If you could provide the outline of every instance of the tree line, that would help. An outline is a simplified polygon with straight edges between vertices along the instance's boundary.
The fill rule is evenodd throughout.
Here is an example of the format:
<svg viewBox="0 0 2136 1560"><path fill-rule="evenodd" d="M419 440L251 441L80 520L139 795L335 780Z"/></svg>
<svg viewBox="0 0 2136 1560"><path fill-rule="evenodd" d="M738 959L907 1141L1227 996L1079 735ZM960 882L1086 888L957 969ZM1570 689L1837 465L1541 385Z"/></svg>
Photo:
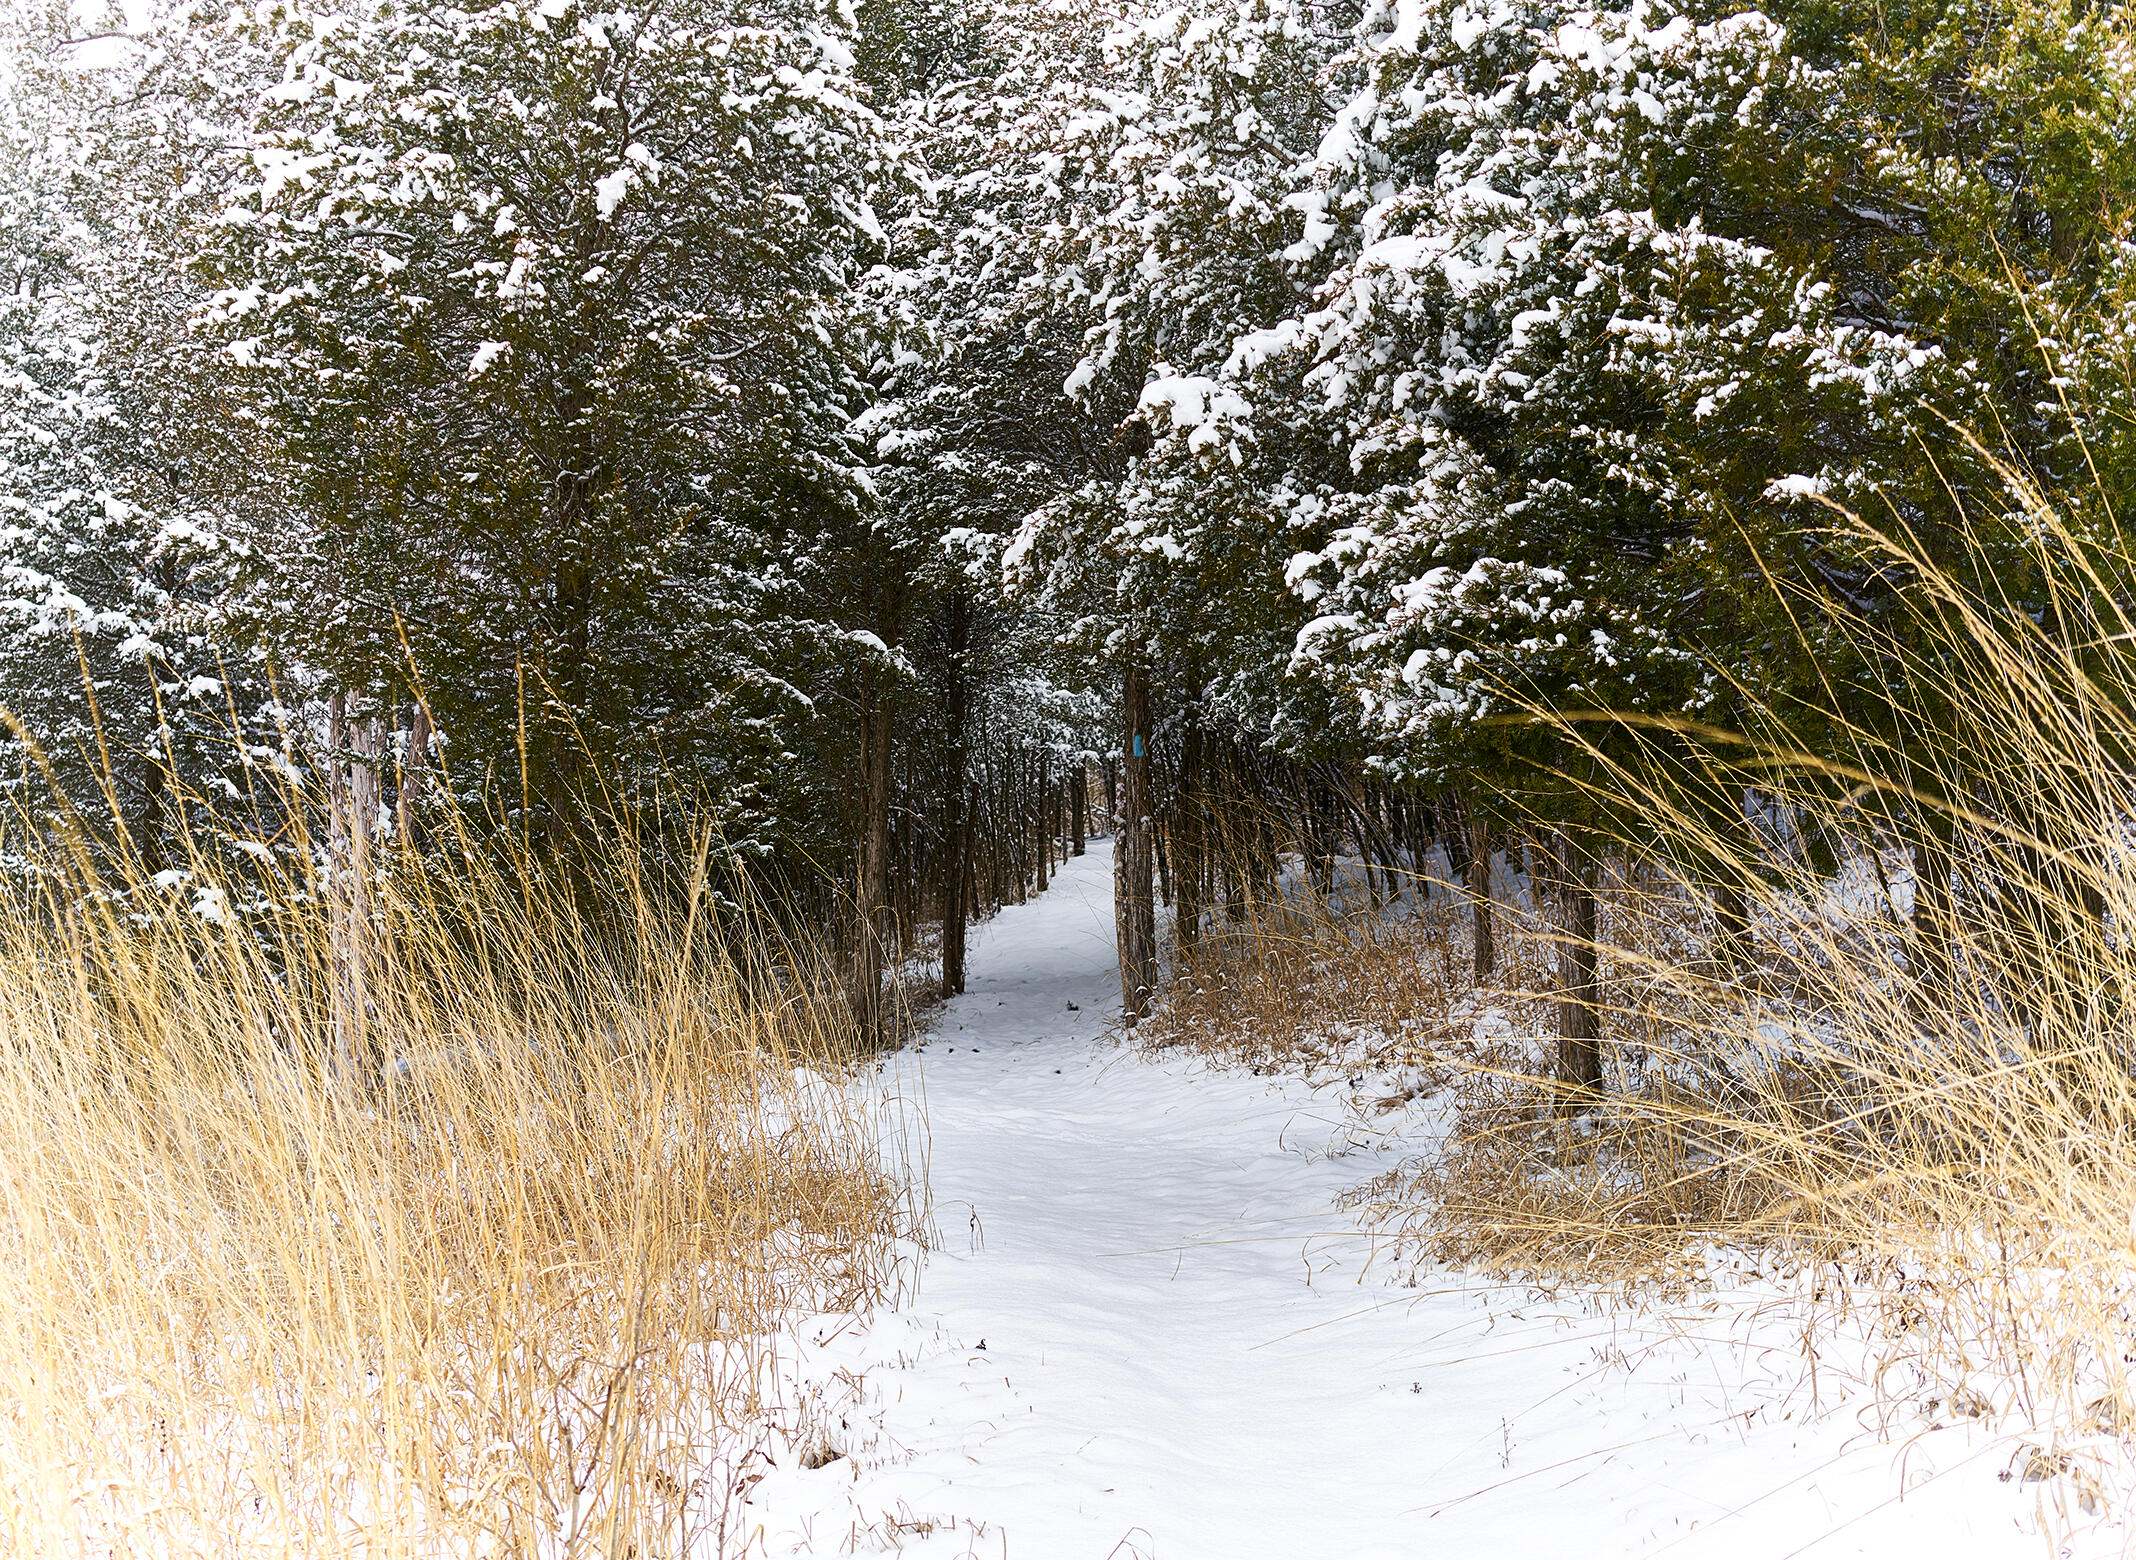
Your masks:
<svg viewBox="0 0 2136 1560"><path fill-rule="evenodd" d="M1909 575L1840 516L1871 516L2011 610L2044 621L2053 566L2012 472L2050 493L2076 536L2111 537L2132 485L2136 47L2125 11L2080 0L1772 1L1197 0L1193 2L678 0L636 9L572 0L362 0L338 7L173 5L99 26L68 5L18 7L1 50L0 701L15 715L16 793L41 829L86 819L165 863L201 829L232 859L285 847L259 776L302 770L344 801L343 856L452 804L507 841L563 860L598 848L598 816L715 827L724 870L766 885L795 918L844 929L860 1026L882 1028L887 967L925 946L955 989L967 920L1040 884L1057 851L1102 816L1115 844L1124 1002L1139 1015L1158 990L1160 900L1182 945L1275 883L1284 854L1413 865L1436 845L1471 889L1486 968L1490 848L1516 826L1538 846L1574 949L1591 940L1601 842L1628 826L1595 778L1618 745L1782 711L1805 748L1839 752L1873 729L1907 752L1904 691L1923 685ZM1595 970L1567 952L1564 1065L1592 1081ZM1746 916L1739 885L1710 873L1708 909L1724 941ZM1719 796L1714 828L1751 830L1740 796Z"/></svg>

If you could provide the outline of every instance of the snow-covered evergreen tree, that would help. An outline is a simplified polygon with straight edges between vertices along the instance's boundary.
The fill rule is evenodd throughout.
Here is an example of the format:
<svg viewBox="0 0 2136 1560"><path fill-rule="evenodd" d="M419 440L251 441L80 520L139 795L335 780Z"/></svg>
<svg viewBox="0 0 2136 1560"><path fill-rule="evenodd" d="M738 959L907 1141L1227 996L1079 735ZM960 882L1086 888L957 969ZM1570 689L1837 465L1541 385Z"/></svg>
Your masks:
<svg viewBox="0 0 2136 1560"><path fill-rule="evenodd" d="M122 828L150 866L160 866L191 802L237 816L243 770L271 749L262 707L267 688L227 619L243 558L219 514L185 480L183 452L162 446L153 412L136 387L154 368L131 356L121 314L129 300L110 296L113 230L84 156L84 129L112 106L112 82L64 55L70 13L58 7L15 14L0 49L9 89L0 103L0 707L7 709L10 786L28 818L71 813L94 828Z"/></svg>
<svg viewBox="0 0 2136 1560"><path fill-rule="evenodd" d="M380 3L179 14L160 36L161 60L124 134L163 151L194 208L196 318L239 414L260 427L288 502L257 538L272 581L268 631L281 647L371 698L405 697L418 678L469 784L515 773L524 731L529 788L553 819L586 800L592 764L677 774L721 801L738 836L775 814L783 733L808 707L793 679L824 653L809 573L817 537L860 501L845 428L857 405L840 310L875 225L864 195L874 118L852 98L845 22L805 11L694 2L646 12L551 0L462 5Z"/></svg>

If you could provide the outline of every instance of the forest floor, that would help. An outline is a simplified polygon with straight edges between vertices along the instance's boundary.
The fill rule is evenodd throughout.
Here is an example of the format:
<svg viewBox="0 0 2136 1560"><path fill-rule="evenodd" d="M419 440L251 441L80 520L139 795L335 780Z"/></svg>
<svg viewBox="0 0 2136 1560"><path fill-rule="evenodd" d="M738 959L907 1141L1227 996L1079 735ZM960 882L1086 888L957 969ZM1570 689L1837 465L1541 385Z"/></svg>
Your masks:
<svg viewBox="0 0 2136 1560"><path fill-rule="evenodd" d="M807 1422L752 1488L744 1524L767 1555L973 1556L1023 1560L1349 1560L1402 1556L1977 1556L2122 1553L2124 1535L2070 1511L2048 1518L2066 1480L2027 1481L2027 1447L1980 1424L1872 1390L1874 1347L1829 1327L1807 1338L1790 1284L1745 1271L1666 1305L1536 1293L1402 1257L1343 1212L1345 1192L1436 1141L1438 1104L1375 1110L1375 1079L1266 1076L1120 1042L1108 848L1101 840L1063 868L1048 893L976 930L968 992L941 1008L924 1043L885 1064L906 1099L924 1093L937 1241L907 1306L864 1323L824 1319L790 1361Z"/></svg>

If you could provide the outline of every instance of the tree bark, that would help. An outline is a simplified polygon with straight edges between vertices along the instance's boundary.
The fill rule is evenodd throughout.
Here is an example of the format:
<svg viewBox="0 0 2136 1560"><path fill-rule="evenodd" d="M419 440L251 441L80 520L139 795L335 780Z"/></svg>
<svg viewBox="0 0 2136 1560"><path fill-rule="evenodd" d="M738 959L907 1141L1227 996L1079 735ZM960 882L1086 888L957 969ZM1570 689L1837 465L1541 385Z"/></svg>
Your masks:
<svg viewBox="0 0 2136 1560"><path fill-rule="evenodd" d="M161 751L151 751L144 755L141 804L137 834L137 857L144 877L152 879L163 871L167 863L165 834L169 777L165 759Z"/></svg>
<svg viewBox="0 0 2136 1560"><path fill-rule="evenodd" d="M1042 750L1036 757L1036 781L1031 806L1037 843L1036 868L1036 891L1042 893L1047 889L1051 870L1054 841L1054 825L1050 768L1050 754Z"/></svg>
<svg viewBox="0 0 2136 1560"><path fill-rule="evenodd" d="M1028 835L1021 804L1020 787L1021 755L1012 747L1004 755L1000 804L1000 829L1005 837L1009 868L1006 881L1011 902L1022 905L1028 897L1029 865L1027 858Z"/></svg>
<svg viewBox="0 0 2136 1560"><path fill-rule="evenodd" d="M1158 904L1169 909L1174 903L1172 880L1172 852L1168 829L1160 826L1153 816L1149 826L1151 846L1154 857L1158 892Z"/></svg>
<svg viewBox="0 0 2136 1560"><path fill-rule="evenodd" d="M1957 923L1953 880L1955 867L1952 830L1947 819L1929 812L1919 822L1914 843L1914 899L1911 918L1914 969L1925 999L1934 1010L1945 999L1956 976Z"/></svg>
<svg viewBox="0 0 2136 1560"><path fill-rule="evenodd" d="M882 977L891 928L889 893L889 816L891 796L891 708L886 674L871 670L861 704L860 737L861 774L859 780L861 803L854 881L854 920L849 979L849 1002L856 1033L863 1044L878 1043L883 1037Z"/></svg>
<svg viewBox="0 0 2136 1560"><path fill-rule="evenodd" d="M428 792L430 777L430 753L433 737L433 727L427 706L419 698L413 705L401 760L395 808L395 835L402 850L413 849L418 842L421 810Z"/></svg>
<svg viewBox="0 0 2136 1560"><path fill-rule="evenodd" d="M1200 789L1204 738L1199 726L1189 721L1182 735L1175 818L1172 834L1174 849L1173 869L1176 936L1180 954L1189 954L1198 943L1202 913L1201 889L1203 884L1205 840Z"/></svg>
<svg viewBox="0 0 2136 1560"><path fill-rule="evenodd" d="M1556 1002L1559 1036L1558 1072L1572 1107L1593 1099L1602 1089L1601 1042L1598 981L1598 906L1593 876L1593 865L1584 849L1565 831L1559 831L1552 854L1560 912L1559 990Z"/></svg>
<svg viewBox="0 0 2136 1560"><path fill-rule="evenodd" d="M941 994L946 998L965 990L965 956L973 823L977 808L977 787L969 780L969 693L965 660L969 648L970 604L962 590L953 590L947 604L945 714L948 747L943 760L943 843L939 889L941 920Z"/></svg>
<svg viewBox="0 0 2136 1560"><path fill-rule="evenodd" d="M369 1038L373 944L370 848L379 813L380 789L379 763L384 747L383 715L351 716L348 693L340 690L330 700L328 744L329 863L328 910L331 1052L329 1060L338 1087L356 1089L371 1070Z"/></svg>
<svg viewBox="0 0 2136 1560"><path fill-rule="evenodd" d="M1472 817L1468 825L1469 833L1465 878L1472 919L1473 978L1479 986L1495 978L1497 963L1494 904L1492 897L1493 842L1488 827L1478 818Z"/></svg>
<svg viewBox="0 0 2136 1560"><path fill-rule="evenodd" d="M1740 982L1746 978L1750 969L1751 914L1748 899L1740 882L1724 878L1712 884L1709 894L1715 926L1714 952L1721 971L1730 980Z"/></svg>
<svg viewBox="0 0 2136 1560"><path fill-rule="evenodd" d="M1149 1012L1157 980L1154 891L1154 863L1149 777L1149 700L1146 677L1139 665L1131 663L1125 675L1123 690L1123 741L1120 765L1119 836L1115 861L1116 932L1125 1022L1131 1027Z"/></svg>

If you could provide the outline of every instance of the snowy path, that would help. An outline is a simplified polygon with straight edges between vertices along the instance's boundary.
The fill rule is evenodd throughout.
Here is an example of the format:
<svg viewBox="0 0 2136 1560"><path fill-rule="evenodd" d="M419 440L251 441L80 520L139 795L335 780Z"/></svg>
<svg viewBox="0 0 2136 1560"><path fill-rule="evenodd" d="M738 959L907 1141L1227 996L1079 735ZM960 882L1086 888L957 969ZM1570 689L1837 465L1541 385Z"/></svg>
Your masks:
<svg viewBox="0 0 2136 1560"><path fill-rule="evenodd" d="M905 1084L926 1089L940 1249L929 1258L913 1308L830 1338L802 1363L813 1380L867 1372L852 1400L831 1405L843 1455L812 1471L790 1459L751 1494L768 1554L1006 1557L1010 1560L1355 1560L1373 1556L2040 1555L2028 1518L2039 1492L1997 1480L2013 1450L1952 1428L1900 1449L1866 1432L1829 1363L1813 1392L1798 1343L1722 1301L1673 1324L1536 1301L1443 1274L1401 1289L1359 1272L1370 1253L1334 1200L1391 1160L1393 1145L1355 1143L1338 1093L1127 1052L1106 1034L1116 1014L1109 853L1099 841L1038 902L1006 911L976 937L968 993L945 1008Z"/></svg>

